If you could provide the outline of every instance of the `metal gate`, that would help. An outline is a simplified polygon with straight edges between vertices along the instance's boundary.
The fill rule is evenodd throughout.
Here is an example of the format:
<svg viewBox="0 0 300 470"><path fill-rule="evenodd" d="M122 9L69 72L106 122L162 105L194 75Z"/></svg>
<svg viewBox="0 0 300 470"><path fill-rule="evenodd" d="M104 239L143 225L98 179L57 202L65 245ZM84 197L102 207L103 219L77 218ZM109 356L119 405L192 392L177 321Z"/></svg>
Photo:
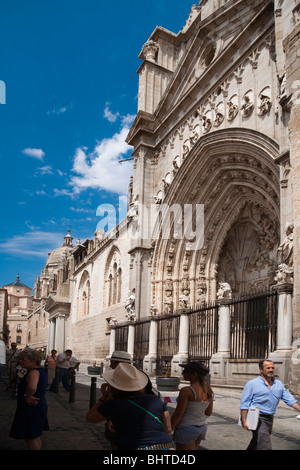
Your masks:
<svg viewBox="0 0 300 470"><path fill-rule="evenodd" d="M128 324L121 324L115 327L115 348L113 348L117 351L127 351L128 336L129 326Z"/></svg>
<svg viewBox="0 0 300 470"><path fill-rule="evenodd" d="M215 303L195 311L194 311L189 314L189 361L194 361L192 360L203 362L208 366L212 355L217 352L218 336L218 307Z"/></svg>
<svg viewBox="0 0 300 470"><path fill-rule="evenodd" d="M233 300L231 307L231 359L255 359L267 357L269 353L275 351L276 347L278 303L278 296L276 291L268 290L247 294L237 300Z"/></svg>
<svg viewBox="0 0 300 470"><path fill-rule="evenodd" d="M139 370L143 370L143 361L144 357L148 354L149 344L150 320L146 320L144 321L137 321L135 324L135 330L134 353L134 359L133 357L134 364Z"/></svg>
<svg viewBox="0 0 300 470"><path fill-rule="evenodd" d="M165 375L170 371L171 365L171 361L174 355L177 354L179 345L179 336L180 318L180 314L176 314L160 317L158 320L157 352L156 373L158 376Z"/></svg>

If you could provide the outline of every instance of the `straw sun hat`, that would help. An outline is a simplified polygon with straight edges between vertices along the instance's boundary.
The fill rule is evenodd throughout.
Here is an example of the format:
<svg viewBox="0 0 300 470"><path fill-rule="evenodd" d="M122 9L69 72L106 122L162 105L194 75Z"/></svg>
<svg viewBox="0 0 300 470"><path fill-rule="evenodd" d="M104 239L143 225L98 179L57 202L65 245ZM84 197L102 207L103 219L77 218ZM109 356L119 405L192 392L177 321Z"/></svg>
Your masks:
<svg viewBox="0 0 300 470"><path fill-rule="evenodd" d="M148 381L148 377L144 373L140 371L130 364L123 362L125 363L119 363L115 370L108 370L103 373L103 377L109 385L118 390L125 391L137 391L143 389L147 385Z"/></svg>
<svg viewBox="0 0 300 470"><path fill-rule="evenodd" d="M110 360L116 361L119 362L124 362L131 363L131 355L128 353L124 351L114 351L111 356Z"/></svg>

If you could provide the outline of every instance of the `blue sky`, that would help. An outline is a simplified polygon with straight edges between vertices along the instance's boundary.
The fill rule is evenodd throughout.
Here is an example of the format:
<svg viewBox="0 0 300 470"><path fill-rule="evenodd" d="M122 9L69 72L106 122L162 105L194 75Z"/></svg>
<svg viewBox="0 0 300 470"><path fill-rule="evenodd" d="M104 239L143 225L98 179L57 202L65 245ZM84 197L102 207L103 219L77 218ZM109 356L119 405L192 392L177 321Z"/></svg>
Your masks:
<svg viewBox="0 0 300 470"><path fill-rule="evenodd" d="M124 142L137 111L138 76L137 71L141 63L138 55L157 24L177 34L184 27L194 0L110 0L0 0L0 79L5 88L5 104L0 105L1 218L0 249L0 286L14 281L18 272L22 282L31 287L46 261L48 253L61 245L69 227L74 240L92 238L99 221L96 211L99 205L107 203L117 205L120 196L126 194L132 172L132 162L119 164L118 160L130 157L132 149Z"/></svg>

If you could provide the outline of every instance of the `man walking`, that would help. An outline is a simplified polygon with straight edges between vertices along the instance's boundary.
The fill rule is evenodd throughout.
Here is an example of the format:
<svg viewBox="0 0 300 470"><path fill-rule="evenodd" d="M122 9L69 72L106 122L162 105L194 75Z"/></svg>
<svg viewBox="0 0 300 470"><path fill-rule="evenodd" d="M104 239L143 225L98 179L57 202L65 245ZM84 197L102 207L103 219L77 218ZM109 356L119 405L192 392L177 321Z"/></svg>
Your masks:
<svg viewBox="0 0 300 470"><path fill-rule="evenodd" d="M67 350L57 356L57 364L59 371L59 382L62 382L64 388L69 392L70 390L70 385L69 381L68 372L71 367L73 367L72 362L70 362L72 355L72 350L68 349ZM52 391L54 390L54 380L51 385L49 390Z"/></svg>
<svg viewBox="0 0 300 470"><path fill-rule="evenodd" d="M250 407L254 407L259 408L260 413L257 428L252 431L252 439L247 450L272 450L270 437L272 432L273 418L279 401L282 400L289 406L293 407L295 410L300 411L300 406L297 401L284 386L281 381L274 378L274 363L267 359L260 361L259 365L260 375L246 384L242 394L240 410L241 410L241 423L244 429L251 430L247 421L247 413Z"/></svg>

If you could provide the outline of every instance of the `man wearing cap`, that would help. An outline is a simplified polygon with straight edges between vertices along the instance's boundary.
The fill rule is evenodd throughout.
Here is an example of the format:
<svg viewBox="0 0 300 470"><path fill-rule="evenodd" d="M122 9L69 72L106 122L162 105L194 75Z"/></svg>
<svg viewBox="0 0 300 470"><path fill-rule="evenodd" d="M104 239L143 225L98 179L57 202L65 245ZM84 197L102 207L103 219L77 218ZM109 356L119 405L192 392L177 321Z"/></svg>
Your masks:
<svg viewBox="0 0 300 470"><path fill-rule="evenodd" d="M114 351L111 356L110 361L110 366L113 371L117 367L119 363L131 363L131 356L128 352L122 351ZM114 441L115 439L115 432L113 424L110 418L108 416L105 426L105 436L110 442L110 446L112 450L116 450L116 446ZM106 395L108 391L108 384L102 384L100 389L102 396Z"/></svg>
<svg viewBox="0 0 300 470"><path fill-rule="evenodd" d="M110 365L111 369L115 369L119 363L123 362L126 363L131 363L131 356L128 352L122 351L114 351L111 356L110 363Z"/></svg>

